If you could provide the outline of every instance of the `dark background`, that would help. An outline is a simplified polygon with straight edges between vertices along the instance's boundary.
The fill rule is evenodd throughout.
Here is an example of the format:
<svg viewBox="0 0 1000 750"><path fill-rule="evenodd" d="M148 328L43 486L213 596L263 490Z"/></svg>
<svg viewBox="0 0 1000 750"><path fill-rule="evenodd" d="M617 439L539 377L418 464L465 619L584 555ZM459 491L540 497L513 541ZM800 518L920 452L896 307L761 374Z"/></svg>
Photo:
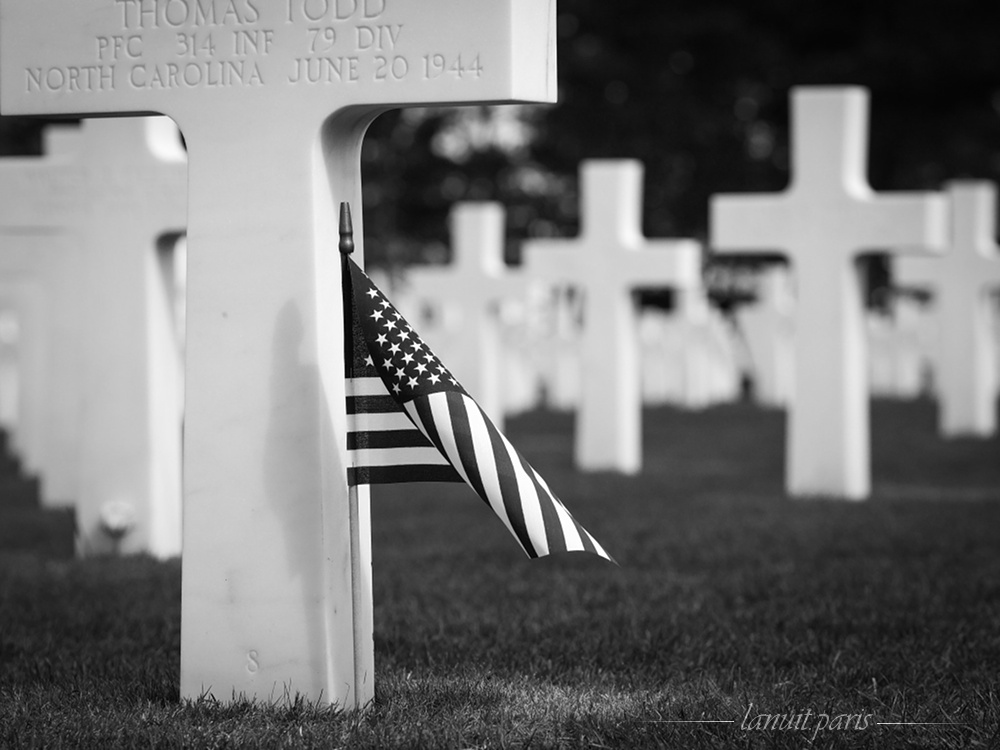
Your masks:
<svg viewBox="0 0 1000 750"><path fill-rule="evenodd" d="M870 181L875 189L939 189L946 180L966 177L1000 179L1000 1L986 0L558 0L559 103L553 106L526 106L498 115L512 120L522 136L520 142L504 145L464 138L470 127L489 130L497 116L477 108L393 112L382 116L370 129L363 158L368 263L382 266L447 258L447 211L458 200L500 200L508 209L509 261L517 261L519 241L528 236L571 235L577 231L576 171L582 158L625 157L642 160L646 171L644 223L647 236L706 236L708 196L716 192L779 190L788 182L788 95L792 85L859 84L871 89ZM0 148L4 154L38 153L40 121L0 117ZM460 148L441 148L448 139Z"/></svg>

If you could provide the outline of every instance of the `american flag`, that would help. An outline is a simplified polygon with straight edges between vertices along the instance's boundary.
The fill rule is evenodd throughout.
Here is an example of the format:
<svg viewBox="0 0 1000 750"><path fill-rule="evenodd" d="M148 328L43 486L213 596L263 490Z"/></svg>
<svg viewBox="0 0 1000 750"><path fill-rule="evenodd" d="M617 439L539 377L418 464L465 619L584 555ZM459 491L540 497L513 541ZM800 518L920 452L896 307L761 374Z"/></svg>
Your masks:
<svg viewBox="0 0 1000 750"><path fill-rule="evenodd" d="M514 448L364 272L344 254L345 316L349 336L347 345L348 447L353 463L348 477L351 484L372 484L411 481L465 481L498 516L528 556L533 558L559 551L586 551L613 560L598 542L579 524L526 460ZM342 236L345 233L342 207Z"/></svg>

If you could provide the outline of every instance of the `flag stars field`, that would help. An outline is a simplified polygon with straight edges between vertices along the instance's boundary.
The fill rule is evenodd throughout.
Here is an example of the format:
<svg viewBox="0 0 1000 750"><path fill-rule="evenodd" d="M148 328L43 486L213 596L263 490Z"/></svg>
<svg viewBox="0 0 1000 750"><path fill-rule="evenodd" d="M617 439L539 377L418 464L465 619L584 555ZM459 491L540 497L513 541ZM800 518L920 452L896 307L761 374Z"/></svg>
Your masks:
<svg viewBox="0 0 1000 750"><path fill-rule="evenodd" d="M366 366L375 369L381 378L389 384L393 392L402 396L409 396L422 387L449 384L456 386L457 382L438 361L436 374L430 370L437 358L431 354L420 338L398 311L386 300L376 288L372 287L364 292L373 309L368 318L379 323L385 330L378 333L373 342L381 356L381 365L377 366L373 355L368 355L364 361ZM422 349L426 352L419 360Z"/></svg>
<svg viewBox="0 0 1000 750"><path fill-rule="evenodd" d="M351 343L345 363L348 381L348 449L352 459L347 474L350 484L381 484L405 481L454 481L467 483L497 515L527 555L534 558L558 551L586 551L611 560L607 552L574 518L535 471L495 428L492 422L361 269L344 256L346 320L350 320ZM342 212L342 227L349 224Z"/></svg>

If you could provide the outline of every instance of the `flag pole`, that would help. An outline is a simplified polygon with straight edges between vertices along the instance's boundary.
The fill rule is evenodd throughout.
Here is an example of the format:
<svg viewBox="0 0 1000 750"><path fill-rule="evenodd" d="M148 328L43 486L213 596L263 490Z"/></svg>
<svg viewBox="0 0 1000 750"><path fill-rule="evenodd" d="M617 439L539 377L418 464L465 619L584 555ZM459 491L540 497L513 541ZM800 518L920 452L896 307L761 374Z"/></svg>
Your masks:
<svg viewBox="0 0 1000 750"><path fill-rule="evenodd" d="M355 244L353 236L353 226L349 202L340 202L339 217L339 241L338 248L340 252L345 330L344 343L345 371L348 375L347 382L351 383L350 379L353 360L354 316L353 287L348 259L355 249Z"/></svg>
<svg viewBox="0 0 1000 750"><path fill-rule="evenodd" d="M349 485L348 490L350 524L352 596L354 631L354 663L356 699L355 708L364 709L368 706L363 696L374 694L370 683L374 678L373 629L373 604L370 531L371 527L369 490L367 486ZM348 259L355 249L350 204L341 201L339 220L339 248L341 259L343 306L345 326L344 339L345 375L352 375L355 317L351 272ZM348 389L346 396L351 397L350 385L352 378L348 376L344 378Z"/></svg>
<svg viewBox="0 0 1000 750"><path fill-rule="evenodd" d="M341 202L340 209L339 234L340 234L339 249L345 256L352 254L355 248L353 236L353 229L350 205L348 202Z"/></svg>

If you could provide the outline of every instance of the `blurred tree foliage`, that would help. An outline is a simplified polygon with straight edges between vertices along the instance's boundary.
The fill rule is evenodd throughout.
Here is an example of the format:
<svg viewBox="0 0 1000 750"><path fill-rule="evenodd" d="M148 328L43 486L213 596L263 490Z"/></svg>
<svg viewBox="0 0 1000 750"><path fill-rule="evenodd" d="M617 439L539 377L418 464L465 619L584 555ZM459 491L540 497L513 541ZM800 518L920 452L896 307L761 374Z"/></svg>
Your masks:
<svg viewBox="0 0 1000 750"><path fill-rule="evenodd" d="M448 207L456 200L499 200L507 206L511 259L517 255L517 240L530 235L573 234L577 227L576 172L582 158L639 158L646 167L644 229L649 236L705 236L708 198L713 192L779 190L788 183L788 93L794 85L857 84L871 89L870 180L876 189L937 189L946 180L961 177L1000 179L1000 4L994 0L615 0L558 0L559 103L553 106L525 107L519 117L532 132L529 144L513 148L482 144L456 156L442 147L442 132L460 130L471 115L465 110L385 115L373 125L364 164L369 258L378 263L442 254Z"/></svg>
<svg viewBox="0 0 1000 750"><path fill-rule="evenodd" d="M370 128L363 155L367 252L370 264L385 265L446 257L448 208L457 200L499 200L508 208L509 259L516 259L519 240L527 236L570 235L577 231L577 170L581 159L598 157L633 158L643 161L646 172L644 228L649 236L705 236L709 195L715 192L779 190L788 182L788 92L794 85L859 84L872 91L870 180L876 189L938 189L947 178L1000 178L1000 2L989 0L558 0L559 103L555 105L388 112ZM0 117L0 145L5 153L38 153L37 123Z"/></svg>

